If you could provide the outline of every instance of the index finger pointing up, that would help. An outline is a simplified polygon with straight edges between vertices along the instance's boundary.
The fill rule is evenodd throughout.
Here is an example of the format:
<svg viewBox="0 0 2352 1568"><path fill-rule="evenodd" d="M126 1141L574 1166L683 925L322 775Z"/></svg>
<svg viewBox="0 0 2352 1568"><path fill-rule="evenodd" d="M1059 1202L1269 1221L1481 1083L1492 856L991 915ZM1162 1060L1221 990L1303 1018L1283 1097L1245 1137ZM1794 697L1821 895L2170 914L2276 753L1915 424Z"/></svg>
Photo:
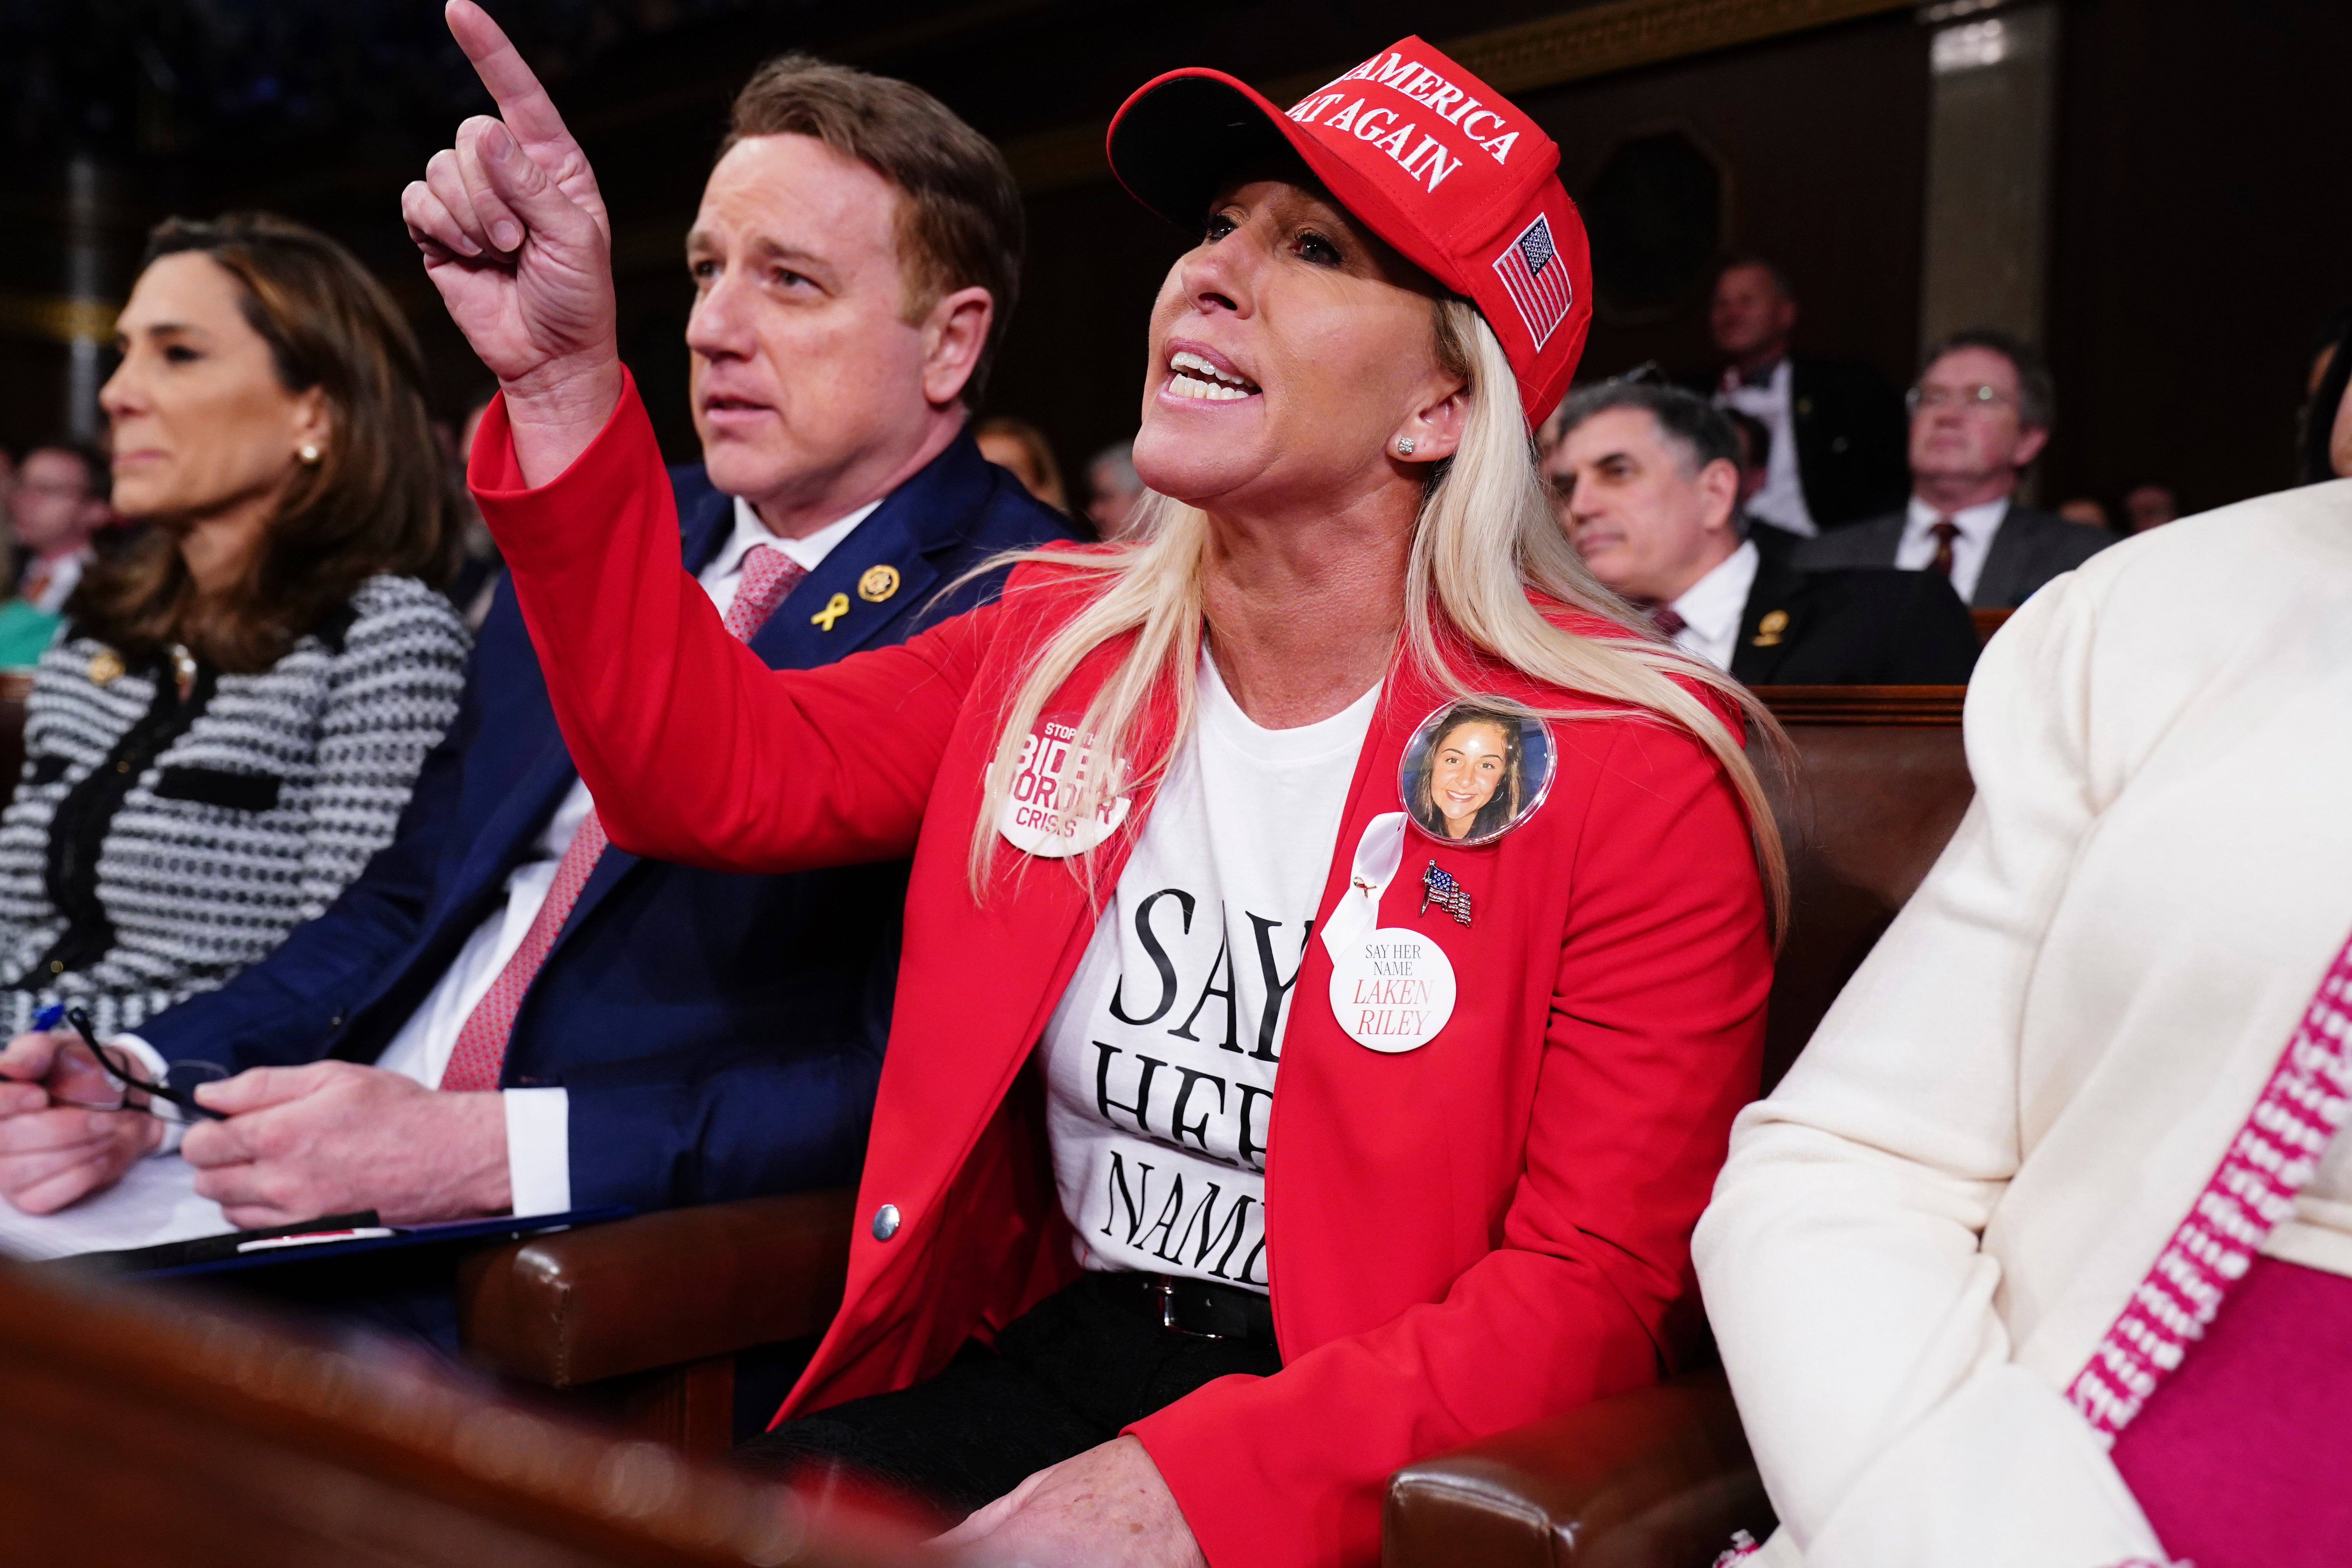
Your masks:
<svg viewBox="0 0 2352 1568"><path fill-rule="evenodd" d="M571 141L570 134L547 91L500 27L474 0L447 0L445 9L446 23L496 104L501 120L523 145Z"/></svg>

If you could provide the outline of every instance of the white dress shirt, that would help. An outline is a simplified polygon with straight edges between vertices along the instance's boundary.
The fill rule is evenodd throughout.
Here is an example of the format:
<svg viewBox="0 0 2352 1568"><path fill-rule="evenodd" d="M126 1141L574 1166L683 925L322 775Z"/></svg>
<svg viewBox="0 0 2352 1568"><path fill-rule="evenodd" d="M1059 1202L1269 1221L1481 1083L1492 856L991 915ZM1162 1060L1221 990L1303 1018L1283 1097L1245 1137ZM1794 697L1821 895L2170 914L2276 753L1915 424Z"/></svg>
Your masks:
<svg viewBox="0 0 2352 1568"><path fill-rule="evenodd" d="M1727 369L1715 400L1716 405L1735 408L1758 419L1767 426L1770 439L1764 483L1748 505L1748 514L1806 538L1816 537L1819 530L1807 507L1801 483L1793 419L1791 367L1785 356L1764 383L1744 384L1737 368Z"/></svg>
<svg viewBox="0 0 2352 1568"><path fill-rule="evenodd" d="M380 1056L376 1066L429 1086L438 1086L466 1020L520 948L548 896L563 855L593 805L585 784L576 780L522 861L507 878L505 901L478 925L441 978ZM568 1136L568 1092L560 1087L502 1090L514 1215L524 1216L562 1212L572 1208ZM744 556L757 544L774 546L804 570L812 572L881 503L877 500L803 539L780 539L769 531L748 502L736 498L730 536L698 578L722 616L730 609L740 584ZM144 1042L127 1036L126 1042L141 1048L152 1069L161 1070L160 1058Z"/></svg>
<svg viewBox="0 0 2352 1568"><path fill-rule="evenodd" d="M1677 647L1727 671L1730 666L1742 616L1760 563L1759 548L1752 542L1742 542L1738 549L1669 605L1685 624L1672 640Z"/></svg>
<svg viewBox="0 0 2352 1568"><path fill-rule="evenodd" d="M1952 586L1964 604L1971 602L1993 539L2003 521L2011 501L2005 498L1948 514L1960 531L1952 542ZM1906 524L1895 554L1895 566L1908 570L1926 570L1933 563L1937 544L1932 527L1944 514L1915 497L1908 503Z"/></svg>

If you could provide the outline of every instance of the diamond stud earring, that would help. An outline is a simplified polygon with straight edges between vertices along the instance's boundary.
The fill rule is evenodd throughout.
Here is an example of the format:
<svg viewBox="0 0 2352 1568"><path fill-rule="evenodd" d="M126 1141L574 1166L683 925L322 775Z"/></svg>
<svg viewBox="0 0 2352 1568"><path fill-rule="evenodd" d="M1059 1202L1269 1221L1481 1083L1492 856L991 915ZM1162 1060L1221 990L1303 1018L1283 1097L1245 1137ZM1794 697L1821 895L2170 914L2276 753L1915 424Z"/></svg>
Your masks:
<svg viewBox="0 0 2352 1568"><path fill-rule="evenodd" d="M1406 437L1397 438L1396 448L1399 455L1409 457L1415 451L1416 444L1412 437Z"/></svg>

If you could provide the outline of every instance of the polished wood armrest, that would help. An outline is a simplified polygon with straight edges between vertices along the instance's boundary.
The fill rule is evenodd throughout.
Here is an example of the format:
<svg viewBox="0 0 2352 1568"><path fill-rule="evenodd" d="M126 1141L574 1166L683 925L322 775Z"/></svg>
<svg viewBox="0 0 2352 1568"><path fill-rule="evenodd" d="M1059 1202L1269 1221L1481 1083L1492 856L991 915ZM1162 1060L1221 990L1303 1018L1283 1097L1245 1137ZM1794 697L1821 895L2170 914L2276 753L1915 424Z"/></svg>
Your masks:
<svg viewBox="0 0 2352 1568"><path fill-rule="evenodd" d="M428 1360L366 1335L305 1326L180 1282L109 1282L56 1265L0 1264L0 1563L80 1568L451 1568L457 1564L518 1568L874 1568L919 1561L887 1549L888 1521L847 1516L837 1500L814 1510L781 1487L723 1466L692 1464L644 1442L618 1440L531 1401L500 1398Z"/></svg>
<svg viewBox="0 0 2352 1568"><path fill-rule="evenodd" d="M1491 1568L1707 1568L1738 1529L1764 1537L1774 1522L1722 1373L1710 1370L1605 1400L1405 1467L1391 1479L1383 1519L1382 1568L1433 1568L1471 1562Z"/></svg>
<svg viewBox="0 0 2352 1568"><path fill-rule="evenodd" d="M529 1239L475 1255L459 1270L461 1334L469 1356L507 1375L560 1389L714 1358L820 1332L838 1308L845 1278L855 1191L844 1189L682 1208Z"/></svg>

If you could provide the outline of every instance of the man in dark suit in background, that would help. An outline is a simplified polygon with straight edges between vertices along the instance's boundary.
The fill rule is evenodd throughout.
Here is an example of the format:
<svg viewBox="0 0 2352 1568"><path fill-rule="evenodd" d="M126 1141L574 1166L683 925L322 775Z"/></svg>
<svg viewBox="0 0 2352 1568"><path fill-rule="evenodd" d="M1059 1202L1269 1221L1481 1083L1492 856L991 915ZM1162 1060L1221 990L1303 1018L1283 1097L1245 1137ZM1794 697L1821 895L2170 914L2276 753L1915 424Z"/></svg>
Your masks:
<svg viewBox="0 0 2352 1568"><path fill-rule="evenodd" d="M1748 684L1959 684L1968 679L1979 647L1971 621L1947 584L1925 574L1879 569L1799 573L1780 551L1741 537L1738 510L1741 476L1737 436L1725 414L1681 388L1612 381L1570 397L1546 466L1572 541L1597 578L1646 611L1664 636Z"/></svg>
<svg viewBox="0 0 2352 1568"><path fill-rule="evenodd" d="M853 1182L859 1168L891 1010L907 871L904 863L759 877L646 861L607 846L562 739L512 590L503 586L480 634L458 722L427 763L396 838L334 904L231 984L150 1019L134 1044L150 1060L211 1059L240 1073L205 1094L230 1119L190 1128L182 1151L233 1222L252 1226L368 1208L392 1223L620 1204L650 1209ZM999 551L1068 538L1064 522L981 458L964 425L1013 304L1024 246L1021 198L999 153L940 105L907 84L790 58L763 68L743 90L687 247L698 297L688 326L695 416L707 466L676 472L683 559L735 633L771 668L810 668L906 637L993 594L999 579L948 586ZM128 1161L94 1167L91 1185L114 1180Z"/></svg>
<svg viewBox="0 0 2352 1568"><path fill-rule="evenodd" d="M2023 473L2046 446L2054 413L2053 380L2038 354L2015 338L1990 329L1958 333L1931 349L1909 399L1912 494L1906 508L1805 544L1793 556L1801 570L1889 565L1943 576L1968 604L1978 608L2013 608L2043 584L2116 541L2114 534L2015 504L2014 497Z"/></svg>
<svg viewBox="0 0 2352 1568"><path fill-rule="evenodd" d="M1716 346L1728 363L1717 376L1691 384L1720 406L1738 409L1758 419L1770 435L1770 453L1748 515L1802 538L1831 531L1899 505L1906 485L1901 404L1882 375L1868 365L1810 354L1790 346L1800 310L1784 275L1769 260L1750 256L1728 262L1718 276L1710 306L1710 328Z"/></svg>

